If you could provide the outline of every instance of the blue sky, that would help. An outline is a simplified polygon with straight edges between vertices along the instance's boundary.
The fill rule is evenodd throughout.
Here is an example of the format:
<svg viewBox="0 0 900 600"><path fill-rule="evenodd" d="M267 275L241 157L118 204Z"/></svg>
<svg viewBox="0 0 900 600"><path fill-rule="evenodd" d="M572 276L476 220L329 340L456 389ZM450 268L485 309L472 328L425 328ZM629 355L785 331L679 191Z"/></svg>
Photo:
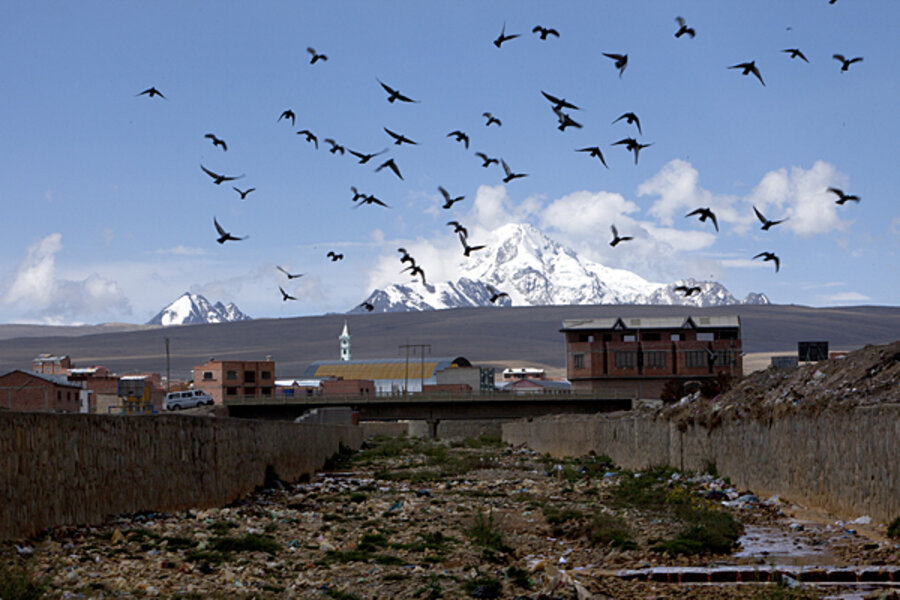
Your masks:
<svg viewBox="0 0 900 600"><path fill-rule="evenodd" d="M898 303L900 216L896 157L900 4L894 1L659 1L538 2L8 2L0 4L1 160L3 167L0 273L0 322L93 323L111 321L143 322L186 290L236 305L254 317L283 317L349 311L379 285L408 281L397 269L397 246L409 247L434 278L451 277L461 255L446 220L461 220L476 241L506 222L527 221L586 257L663 283L686 277L719 280L737 297L764 291L773 302L821 306ZM585 127L560 132L541 89L582 107L570 114ZM361 152L389 151L366 165L327 151L326 137ZM477 149L530 176L504 185L498 167L481 168ZM247 174L234 184L257 189L242 201L230 184L214 185L199 164L222 174ZM648 144L636 167L630 153L611 143L631 135ZM721 232L683 215L701 205L717 213ZM351 185L391 205L353 208ZM378 79L419 101L415 104L388 103ZM754 59L767 85L726 67ZM212 217L246 241L217 245ZM439 185L467 198L448 211L440 210ZM390 155L401 167L405 181L372 168ZM752 212L754 204L770 218L788 221L764 233ZM860 196L861 203L834 204L829 185ZM783 260L780 273L752 256L774 250ZM674 37L677 15L698 31L695 39ZM384 126L420 142L419 146L393 146ZM628 53L629 64L621 78L605 53ZM609 248L609 224L637 239ZM614 118L630 110L640 117L644 135ZM542 41L530 31L536 24L555 27L562 35ZM610 169L574 149L599 145ZM865 58L842 74L833 53ZM469 151L445 135L457 128L471 135ZM492 43L505 23L506 32L522 34L497 49ZM318 151L294 132L309 128L321 140ZM226 153L203 137L210 131L228 142ZM809 65L780 51L795 47L805 52ZM295 127L277 117L288 107L298 115ZM306 274L288 283L274 266ZM502 119L502 127L485 127L485 110ZM278 285L298 296L298 302L282 303ZM309 65L308 45L329 57ZM167 99L135 95L154 85ZM339 264L325 259L329 249L346 254Z"/></svg>

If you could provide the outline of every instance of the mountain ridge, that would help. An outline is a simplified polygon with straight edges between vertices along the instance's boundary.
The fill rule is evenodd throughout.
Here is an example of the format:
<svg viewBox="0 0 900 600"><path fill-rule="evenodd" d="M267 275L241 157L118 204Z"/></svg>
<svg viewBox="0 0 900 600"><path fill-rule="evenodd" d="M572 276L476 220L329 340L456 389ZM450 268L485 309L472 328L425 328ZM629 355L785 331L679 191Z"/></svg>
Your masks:
<svg viewBox="0 0 900 600"><path fill-rule="evenodd" d="M251 320L252 318L245 314L233 303L225 305L220 301L212 305L203 295L186 292L159 312L145 324L166 326L193 324L209 324Z"/></svg>

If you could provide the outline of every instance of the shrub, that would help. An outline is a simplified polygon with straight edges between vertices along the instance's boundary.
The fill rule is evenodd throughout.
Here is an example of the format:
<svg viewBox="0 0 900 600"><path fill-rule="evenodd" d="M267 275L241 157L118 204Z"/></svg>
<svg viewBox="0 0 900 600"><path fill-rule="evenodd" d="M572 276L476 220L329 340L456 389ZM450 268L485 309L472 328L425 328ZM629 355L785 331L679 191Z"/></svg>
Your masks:
<svg viewBox="0 0 900 600"><path fill-rule="evenodd" d="M891 522L887 529L886 533L888 537L893 538L900 538L900 515L895 520Z"/></svg>
<svg viewBox="0 0 900 600"><path fill-rule="evenodd" d="M46 590L46 584L42 581L38 581L33 578L29 572L23 569L11 569L0 562L0 598L7 600L37 600L43 596Z"/></svg>
<svg viewBox="0 0 900 600"><path fill-rule="evenodd" d="M494 521L492 508L486 515L479 510L475 515L473 525L466 532L469 537L475 545L480 546L488 555L492 555L494 552L504 554L512 552L512 549L503 542L502 535Z"/></svg>
<svg viewBox="0 0 900 600"><path fill-rule="evenodd" d="M600 544L625 550L630 550L637 549L637 544L633 539L629 529L622 519L609 514L598 514L592 520L589 526L589 538L592 544Z"/></svg>
<svg viewBox="0 0 900 600"><path fill-rule="evenodd" d="M270 536L258 534L248 534L241 537L221 537L213 539L211 546L213 550L224 552L265 552L271 555L276 554L280 549L280 545Z"/></svg>

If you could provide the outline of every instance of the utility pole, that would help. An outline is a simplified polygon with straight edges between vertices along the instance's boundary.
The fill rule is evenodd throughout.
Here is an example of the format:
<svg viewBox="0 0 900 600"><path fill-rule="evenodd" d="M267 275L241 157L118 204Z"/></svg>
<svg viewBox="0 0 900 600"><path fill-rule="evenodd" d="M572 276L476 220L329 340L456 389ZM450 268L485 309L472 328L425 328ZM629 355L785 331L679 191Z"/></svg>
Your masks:
<svg viewBox="0 0 900 600"><path fill-rule="evenodd" d="M170 364L169 338L170 337L165 337L166 359L166 390L168 394L171 390Z"/></svg>
<svg viewBox="0 0 900 600"><path fill-rule="evenodd" d="M405 349L406 353L405 374L404 395L408 394L409 366L409 354L411 348L419 348L421 351L420 376L420 384L423 389L424 385L424 355L426 348L430 354L431 348L431 344L411 344L407 343L398 347L400 349Z"/></svg>

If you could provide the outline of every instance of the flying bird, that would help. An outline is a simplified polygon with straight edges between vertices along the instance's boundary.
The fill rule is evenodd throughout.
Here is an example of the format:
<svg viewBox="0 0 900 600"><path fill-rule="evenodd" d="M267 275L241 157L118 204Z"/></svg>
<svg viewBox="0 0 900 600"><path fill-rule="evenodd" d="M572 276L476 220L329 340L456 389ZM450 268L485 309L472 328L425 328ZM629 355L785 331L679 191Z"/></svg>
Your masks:
<svg viewBox="0 0 900 600"><path fill-rule="evenodd" d="M278 121L285 119L290 119L292 127L295 123L295 113L290 109L286 109L288 110L283 111L279 117Z"/></svg>
<svg viewBox="0 0 900 600"><path fill-rule="evenodd" d="M597 146L592 147L588 147L575 150L578 152L588 152L591 157L597 157L606 168L609 168L601 151Z"/></svg>
<svg viewBox="0 0 900 600"><path fill-rule="evenodd" d="M613 124L625 118L628 124L635 124L640 134L642 135L642 133L640 121L636 114L632 112L626 112L620 116L612 122Z"/></svg>
<svg viewBox="0 0 900 600"><path fill-rule="evenodd" d="M850 59L846 59L843 55L839 54L834 54L833 57L834 59L839 61L842 63L841 72L846 72L852 64L863 61L863 57L857 57Z"/></svg>
<svg viewBox="0 0 900 600"><path fill-rule="evenodd" d="M783 49L782 52L784 53L788 53L790 58L794 59L799 58L808 63L809 63L807 58L802 51L796 48L790 48L788 49Z"/></svg>
<svg viewBox="0 0 900 600"><path fill-rule="evenodd" d="M514 173L505 162L502 158L500 161L506 175L503 180L504 183L508 183L514 179L518 178L527 177L529 174L519 173Z"/></svg>
<svg viewBox="0 0 900 600"><path fill-rule="evenodd" d="M624 138L610 145L625 145L627 150L634 152L635 160L635 165L639 164L638 163L639 153L641 149L651 146L653 144L641 144L633 138Z"/></svg>
<svg viewBox="0 0 900 600"><path fill-rule="evenodd" d="M841 190L837 188L829 187L827 191L834 193L839 197L835 202L840 205L842 205L848 201L860 202L860 197L856 195L852 195L846 194Z"/></svg>
<svg viewBox="0 0 900 600"><path fill-rule="evenodd" d="M357 204L355 208L368 204L369 205L376 204L389 209L389 206L375 196L370 194L363 197L359 203Z"/></svg>
<svg viewBox="0 0 900 600"><path fill-rule="evenodd" d="M762 224L761 230L767 230L776 225L781 223L785 221L786 219L779 220L775 221L767 219L754 205L753 207L754 212L759 220Z"/></svg>
<svg viewBox="0 0 900 600"><path fill-rule="evenodd" d="M355 186L351 186L350 188L354 195L352 200L354 203L361 199L364 199L366 196L366 194L359 192Z"/></svg>
<svg viewBox="0 0 900 600"><path fill-rule="evenodd" d="M406 271L410 271L411 276L415 277L417 275L421 276L421 278L423 285L426 285L426 280L424 272L418 265L413 265L401 271L402 272Z"/></svg>
<svg viewBox="0 0 900 600"><path fill-rule="evenodd" d="M289 280L303 276L303 273L295 274L289 272L282 267L277 265L276 264L276 268L288 277Z"/></svg>
<svg viewBox="0 0 900 600"><path fill-rule="evenodd" d="M307 143L312 142L315 144L316 149L318 149L318 139L313 133L308 130L304 130L298 131L296 135L305 135Z"/></svg>
<svg viewBox="0 0 900 600"><path fill-rule="evenodd" d="M746 76L752 73L757 77L763 86L765 86L763 79L758 69L755 65L755 61L741 63L728 67L728 69L742 69L742 75Z"/></svg>
<svg viewBox="0 0 900 600"><path fill-rule="evenodd" d="M345 256L341 253L336 253L333 251L329 251L326 256L331 259L332 263L343 259L344 257Z"/></svg>
<svg viewBox="0 0 900 600"><path fill-rule="evenodd" d="M218 137L211 133L207 133L203 138L211 139L214 146L222 146L223 151L227 151L227 147L226 142Z"/></svg>
<svg viewBox="0 0 900 600"><path fill-rule="evenodd" d="M610 243L610 246L614 247L621 242L626 241L633 240L633 236L619 236L617 229L615 225L611 225L611 230L613 235L613 239Z"/></svg>
<svg viewBox="0 0 900 600"><path fill-rule="evenodd" d="M533 29L532 32L540 35L540 40L546 40L549 34L558 38L561 37L559 33L556 29L544 27L540 25L536 25Z"/></svg>
<svg viewBox="0 0 900 600"><path fill-rule="evenodd" d="M564 108L568 108L574 110L580 110L579 107L569 102L565 99L561 99L547 93L542 90L541 93L547 100L553 104L553 110L561 110Z"/></svg>
<svg viewBox="0 0 900 600"><path fill-rule="evenodd" d="M402 176L400 171L393 158L391 158L377 167L374 172L378 172L387 167L391 169L396 175L399 179L403 180L403 176Z"/></svg>
<svg viewBox="0 0 900 600"><path fill-rule="evenodd" d="M574 120L566 113L561 110L557 109L553 109L558 118L559 124L557 128L561 131L565 131L566 128L572 126L578 128L582 128L582 125Z"/></svg>
<svg viewBox="0 0 900 600"><path fill-rule="evenodd" d="M416 263L415 260L408 252L405 248L399 248L396 250L402 254L400 261L402 263L407 262L411 264L409 265L415 266Z"/></svg>
<svg viewBox="0 0 900 600"><path fill-rule="evenodd" d="M284 301L293 300L297 300L297 298L289 294L280 286L279 285L279 289L282 295L282 300Z"/></svg>
<svg viewBox="0 0 900 600"><path fill-rule="evenodd" d="M390 130L385 127L384 130L389 136L395 140L394 144L399 146L405 143L412 145L417 145L418 143L404 136L406 135L396 133Z"/></svg>
<svg viewBox="0 0 900 600"><path fill-rule="evenodd" d="M311 54L310 64L315 64L318 60L327 61L327 55L317 53L312 47L307 47L307 52Z"/></svg>
<svg viewBox="0 0 900 600"><path fill-rule="evenodd" d="M377 80L384 89L388 94L388 98L387 99L389 103L394 103L395 101L399 101L407 103L417 103L417 101L411 98L400 93L399 90L392 88L379 80Z"/></svg>
<svg viewBox="0 0 900 600"><path fill-rule="evenodd" d="M692 39L695 37L696 33L694 29L686 25L686 21L680 16L676 17L676 21L679 26L679 28L675 34L675 38L679 38L683 35L688 34Z"/></svg>
<svg viewBox="0 0 900 600"><path fill-rule="evenodd" d="M455 203L464 199L466 196L461 196L454 198L452 198L447 190L440 186L437 188L444 198L444 205L441 207L444 209L450 209L453 205Z"/></svg>
<svg viewBox="0 0 900 600"><path fill-rule="evenodd" d="M482 167L486 168L493 164L499 163L498 159L489 157L483 152L476 152L475 155L482 159L483 162Z"/></svg>
<svg viewBox="0 0 900 600"><path fill-rule="evenodd" d="M245 176L244 174L237 176L227 176L218 174L206 168L201 164L200 166L203 171L213 179L215 184L218 185L226 181L231 181L239 179Z"/></svg>
<svg viewBox="0 0 900 600"><path fill-rule="evenodd" d="M619 77L621 78L627 65L628 59L627 54L603 53L603 55L615 61L615 66L619 71Z"/></svg>
<svg viewBox="0 0 900 600"><path fill-rule="evenodd" d="M328 138L323 141L331 145L329 152L333 154L338 153L345 155L345 147L339 144L333 139Z"/></svg>
<svg viewBox="0 0 900 600"><path fill-rule="evenodd" d="M499 291L495 288L488 284L486 286L490 294L490 302L493 304L497 302L501 297L509 297L508 293Z"/></svg>
<svg viewBox="0 0 900 600"><path fill-rule="evenodd" d="M686 218L694 215L698 215L701 222L705 222L707 219L711 220L717 232L719 231L715 214L708 208L698 208L685 215Z"/></svg>
<svg viewBox="0 0 900 600"><path fill-rule="evenodd" d="M698 293L702 291L700 286L693 286L689 287L684 285L680 285L673 288L673 291L679 292L683 293L685 297L689 297L695 293Z"/></svg>
<svg viewBox="0 0 900 600"><path fill-rule="evenodd" d="M217 221L214 216L214 224L216 229L220 236L217 240L218 244L223 244L227 241L239 241L247 239L247 236L241 237L236 237L229 233L225 231L222 227Z"/></svg>
<svg viewBox="0 0 900 600"><path fill-rule="evenodd" d="M166 98L159 90L154 87L146 89L135 96L146 95L151 98L158 96L166 100Z"/></svg>
<svg viewBox="0 0 900 600"><path fill-rule="evenodd" d="M460 232L458 235L460 241L464 249L463 253L465 257L469 257L471 252L483 249L487 246L484 245L470 246L467 243L467 237Z"/></svg>
<svg viewBox="0 0 900 600"><path fill-rule="evenodd" d="M504 42L508 41L520 36L520 34L516 34L506 35L505 32L505 22L504 22L501 33L493 42L493 43L499 50Z"/></svg>
<svg viewBox="0 0 900 600"><path fill-rule="evenodd" d="M243 191L238 188L233 186L233 189L240 195L241 199L241 200L245 200L247 195L256 190L256 188L248 188L247 190Z"/></svg>
<svg viewBox="0 0 900 600"><path fill-rule="evenodd" d="M493 116L490 112L484 112L483 115L487 120L486 125L488 128L493 122L498 126L502 126L502 122L497 118Z"/></svg>
<svg viewBox="0 0 900 600"><path fill-rule="evenodd" d="M387 152L387 148L381 151L376 153L367 154L354 151L351 148L346 150L359 159L358 164L364 164L373 158Z"/></svg>
<svg viewBox="0 0 900 600"><path fill-rule="evenodd" d="M469 138L467 134L459 130L454 131L449 133L446 137L454 137L457 142L463 142L467 150L469 147Z"/></svg>
<svg viewBox="0 0 900 600"><path fill-rule="evenodd" d="M374 309L374 305L368 302L364 301L359 306L359 308L363 308L368 312L372 312Z"/></svg>
<svg viewBox="0 0 900 600"><path fill-rule="evenodd" d="M770 252L762 252L753 257L753 259L764 257L763 261L774 261L776 274L779 270L780 264L780 259L774 253Z"/></svg>
<svg viewBox="0 0 900 600"><path fill-rule="evenodd" d="M446 225L454 227L454 233L457 233L467 237L468 234L467 229L461 224L457 221L451 221L446 223Z"/></svg>

